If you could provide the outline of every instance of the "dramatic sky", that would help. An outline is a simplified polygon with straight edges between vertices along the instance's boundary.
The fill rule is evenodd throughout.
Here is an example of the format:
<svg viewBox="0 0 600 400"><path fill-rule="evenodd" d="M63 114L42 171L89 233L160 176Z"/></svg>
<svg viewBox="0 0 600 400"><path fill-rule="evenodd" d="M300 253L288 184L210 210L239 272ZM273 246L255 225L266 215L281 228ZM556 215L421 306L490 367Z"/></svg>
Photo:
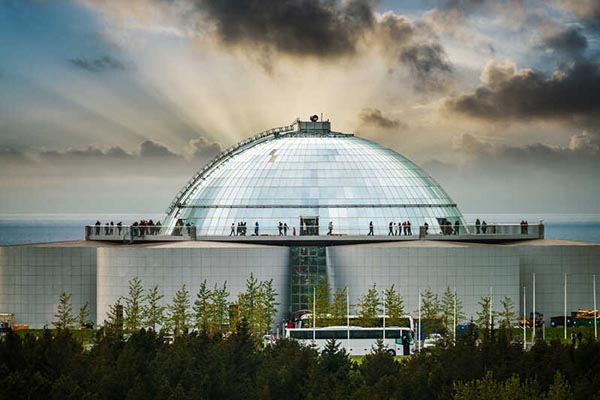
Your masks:
<svg viewBox="0 0 600 400"><path fill-rule="evenodd" d="M394 149L419 164L445 187L464 212L600 213L600 0L444 0L376 1L367 0L0 0L0 213L103 212L162 212L185 181L222 149L263 130L321 113L332 121L334 131L351 132Z"/></svg>

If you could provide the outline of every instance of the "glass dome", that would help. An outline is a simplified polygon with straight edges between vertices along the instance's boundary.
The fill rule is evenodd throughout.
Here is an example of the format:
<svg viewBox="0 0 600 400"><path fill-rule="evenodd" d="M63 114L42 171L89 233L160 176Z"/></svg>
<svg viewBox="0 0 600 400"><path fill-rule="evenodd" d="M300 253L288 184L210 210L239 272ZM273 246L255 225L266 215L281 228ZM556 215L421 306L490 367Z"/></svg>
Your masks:
<svg viewBox="0 0 600 400"><path fill-rule="evenodd" d="M256 221L259 225L259 234L279 234L279 223L287 225L287 234L307 234L310 227L310 234L326 234L333 225L332 234L367 235L372 220L374 235L389 234L389 222L399 224L410 220L413 234L418 234L418 227L427 222L431 230L438 230L440 220L446 219L464 224L463 217L453 201L441 187L418 166L394 151L367 140L351 135L331 131L329 122L296 122L290 126L271 130L247 140L225 151L194 176L175 198L167 211L168 217L165 223L172 229L178 221L195 225L198 235L229 235L233 223L246 222L248 235L254 234Z"/></svg>

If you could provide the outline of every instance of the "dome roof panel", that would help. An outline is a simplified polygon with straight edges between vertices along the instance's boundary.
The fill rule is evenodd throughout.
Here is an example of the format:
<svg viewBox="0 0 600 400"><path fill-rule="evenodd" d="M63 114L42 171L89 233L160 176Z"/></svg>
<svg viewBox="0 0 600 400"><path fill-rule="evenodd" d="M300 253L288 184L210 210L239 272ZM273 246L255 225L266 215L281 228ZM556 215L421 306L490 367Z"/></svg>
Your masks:
<svg viewBox="0 0 600 400"><path fill-rule="evenodd" d="M276 224L277 219L293 219L309 211L322 216L362 215L349 210L364 208L364 218L399 218L398 214L413 215L417 222L434 221L436 216L463 219L453 201L439 185L420 168L398 153L375 143L355 136L328 132L305 132L297 130L251 141L224 155L185 188L174 202L169 214L170 223L182 218L193 222L203 234L220 233L224 227L235 221L262 218ZM359 217L346 217L340 224L350 226L359 224Z"/></svg>

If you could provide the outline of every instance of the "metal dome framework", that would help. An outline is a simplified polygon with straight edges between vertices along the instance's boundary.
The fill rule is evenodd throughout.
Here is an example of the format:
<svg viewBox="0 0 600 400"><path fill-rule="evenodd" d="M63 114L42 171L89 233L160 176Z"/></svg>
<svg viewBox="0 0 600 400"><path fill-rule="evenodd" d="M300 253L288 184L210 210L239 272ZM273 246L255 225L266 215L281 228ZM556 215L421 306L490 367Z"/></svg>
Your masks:
<svg viewBox="0 0 600 400"><path fill-rule="evenodd" d="M196 173L178 193L167 209L166 226L173 228L178 221L195 225L199 235L227 235L231 224L246 220L249 234L253 232L255 221L261 225L260 234L278 234L279 221L288 225L290 235L294 226L300 229L303 217L311 216L310 224L320 220L321 234L326 231L329 220L334 224L334 233L351 234L366 234L371 220L376 227L376 234L387 234L389 221L399 224L408 219L414 227L427 223L435 230L440 220L447 219L464 225L464 220L456 205L441 187L419 167L396 152L356 136L332 131L329 122L306 122L297 120L290 125L264 131L227 149Z"/></svg>

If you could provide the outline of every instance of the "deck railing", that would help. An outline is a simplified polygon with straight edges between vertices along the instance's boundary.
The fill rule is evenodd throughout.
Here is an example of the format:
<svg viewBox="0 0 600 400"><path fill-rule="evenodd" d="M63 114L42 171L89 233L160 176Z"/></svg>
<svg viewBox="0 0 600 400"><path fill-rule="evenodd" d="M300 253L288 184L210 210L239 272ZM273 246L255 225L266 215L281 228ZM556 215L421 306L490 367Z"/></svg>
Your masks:
<svg viewBox="0 0 600 400"><path fill-rule="evenodd" d="M158 241L181 240L195 240L199 237L282 237L296 237L300 236L327 237L346 236L350 237L369 236L385 237L389 239L408 240L480 240L535 239L544 237L544 225L500 224L474 225L420 226L413 225L405 230L402 226L392 227L391 232L389 227L374 226L372 231L367 227L361 229L334 225L331 230L327 226L313 226L309 225L298 227L272 226L266 227L259 225L258 229L248 223L246 227L236 225L206 232L199 229L195 226L177 226L169 228L165 226L119 225L94 225L85 227L86 240L129 241Z"/></svg>
<svg viewBox="0 0 600 400"><path fill-rule="evenodd" d="M164 226L148 225L106 225L89 225L85 227L85 236L86 240L124 241L124 242L143 241L196 240L196 226L177 226L171 229Z"/></svg>

